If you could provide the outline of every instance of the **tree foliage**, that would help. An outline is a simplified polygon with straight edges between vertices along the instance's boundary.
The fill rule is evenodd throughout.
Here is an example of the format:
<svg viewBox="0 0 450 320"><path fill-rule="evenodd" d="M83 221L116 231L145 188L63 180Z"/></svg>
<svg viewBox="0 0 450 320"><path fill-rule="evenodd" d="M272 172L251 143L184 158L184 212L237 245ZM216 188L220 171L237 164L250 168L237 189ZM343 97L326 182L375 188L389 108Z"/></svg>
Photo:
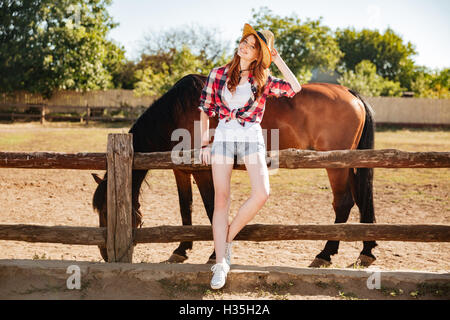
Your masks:
<svg viewBox="0 0 450 320"><path fill-rule="evenodd" d="M250 23L256 30L263 29L268 29L273 32L275 39L275 47L283 59L289 67L298 78L300 82L305 82L309 81L312 75L312 69L319 68L325 70L329 69L334 70L343 55L338 45L330 28L322 24L321 18L317 20L307 20L303 22L295 15L284 17L276 15L267 7L262 7L257 11L252 9L253 15L252 20ZM271 69L273 74L280 76L280 71L272 64Z"/></svg>
<svg viewBox="0 0 450 320"><path fill-rule="evenodd" d="M193 73L207 75L212 68L227 63L230 58L227 53L228 45L217 37L218 33L216 29L203 28L197 25L191 25L174 28L160 32L149 32L144 38L142 45L140 61L134 67L134 77L137 80L134 85L136 95L160 95L167 91L174 83L184 76Z"/></svg>
<svg viewBox="0 0 450 320"><path fill-rule="evenodd" d="M63 0L59 1L41 0L20 1L16 0L2 0L0 4L0 72L2 76L0 80L0 91L24 90L41 93L48 97L56 89L68 89L81 90L104 89L113 87L113 78L115 73L119 72L124 60L124 50L116 44L106 39L108 31L116 26L107 11L107 7L112 0Z"/></svg>
<svg viewBox="0 0 450 320"><path fill-rule="evenodd" d="M183 76L192 73L208 74L212 68L230 62L242 35L238 35L231 51L229 43L220 38L221 30L196 24L148 32L142 40L139 60L135 61L126 61L123 47L107 38L108 32L117 25L106 11L112 0L63 0L59 1L41 0L1 0L0 8L0 92L20 90L41 93L48 97L55 89L90 90L116 88L134 89L138 95L161 95ZM257 10L252 9L252 20L248 22L257 30L269 29L275 34L275 48L302 84L311 80L312 71L319 68L325 71L336 71L341 74L340 83L357 90L366 95L399 95L406 90L413 91L417 97L440 98L449 98L449 83L450 69L432 70L415 64L413 57L417 53L413 44L406 42L389 27L382 34L377 30L347 28L334 31L322 23L322 17L316 20L302 20L295 15L287 16L276 15L267 7L261 7ZM280 77L281 73L273 63L270 68L273 74Z"/></svg>
<svg viewBox="0 0 450 320"><path fill-rule="evenodd" d="M201 61L191 52L187 46L185 46L179 51L173 50L173 54L169 56L165 56L166 59L161 59L162 56L147 56L146 58L148 63L146 67L142 69L137 69L135 76L138 81L135 85L135 93L138 95L155 95L157 96L169 90L173 85L173 84L184 76L193 73L198 73L198 71L202 69Z"/></svg>
<svg viewBox="0 0 450 320"><path fill-rule="evenodd" d="M338 80L339 83L352 89L356 90L360 93L367 96L401 96L403 89L400 85L400 83L385 79L377 73L377 69L375 64L368 60L364 60L355 66L355 71L351 70L344 72L342 76Z"/></svg>
<svg viewBox="0 0 450 320"><path fill-rule="evenodd" d="M415 93L415 97L431 98L446 99L450 99L450 68L446 68L440 71L436 70L428 70L425 68L421 68L416 72L417 74L411 85L412 89Z"/></svg>
<svg viewBox="0 0 450 320"><path fill-rule="evenodd" d="M356 70L356 66L363 60L368 60L376 66L377 74L384 78L394 81L398 81L403 86L410 89L410 82L413 76L414 68L414 62L411 57L416 55L415 47L409 42L405 43L402 38L391 29L387 28L383 34L376 30L364 29L358 32L354 28L336 29L336 39L339 44L339 48L344 54L339 63L339 67L340 71Z"/></svg>

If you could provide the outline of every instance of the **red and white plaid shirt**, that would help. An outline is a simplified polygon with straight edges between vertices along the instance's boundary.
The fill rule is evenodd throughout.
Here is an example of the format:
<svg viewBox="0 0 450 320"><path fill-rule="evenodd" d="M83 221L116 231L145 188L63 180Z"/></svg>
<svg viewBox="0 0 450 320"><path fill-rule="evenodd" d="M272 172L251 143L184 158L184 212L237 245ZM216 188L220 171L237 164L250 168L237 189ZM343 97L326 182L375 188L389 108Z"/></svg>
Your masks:
<svg viewBox="0 0 450 320"><path fill-rule="evenodd" d="M208 76L206 84L203 89L200 98L200 104L197 109L205 112L209 117L213 117L218 114L220 119L226 119L226 123L235 118L244 128L246 122L250 122L261 123L264 114L266 99L269 96L279 97L284 96L291 98L296 94L289 82L283 80L269 75L264 92L256 101L255 99L257 90L254 84L254 79L251 71L248 77L251 87L252 94L250 98L244 106L231 111L224 98L224 92L229 68L226 65L221 67L213 68Z"/></svg>

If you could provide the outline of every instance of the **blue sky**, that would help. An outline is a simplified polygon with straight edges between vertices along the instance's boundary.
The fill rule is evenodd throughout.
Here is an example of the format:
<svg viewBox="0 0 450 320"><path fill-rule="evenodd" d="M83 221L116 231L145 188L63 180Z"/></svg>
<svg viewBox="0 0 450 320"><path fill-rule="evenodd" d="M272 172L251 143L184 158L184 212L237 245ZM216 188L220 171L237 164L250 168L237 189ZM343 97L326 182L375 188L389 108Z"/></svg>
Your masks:
<svg viewBox="0 0 450 320"><path fill-rule="evenodd" d="M322 16L322 23L333 29L353 26L357 29L367 28L376 29L382 32L389 26L406 41L413 43L418 53L413 59L420 65L424 65L431 68L439 68L450 67L450 0L343 0L339 1L323 0L308 1L300 0L267 1L263 0L229 0L223 1L189 0L113 0L113 4L109 8L109 12L120 25L110 32L109 36L124 46L127 52L127 58L134 59L138 58L139 43L146 33L159 31L185 25L196 24L201 26L218 28L218 38L232 42L241 35L244 23L250 21L252 14L251 10L266 6L270 8L274 14L284 17L294 14L304 21L306 18L317 19Z"/></svg>

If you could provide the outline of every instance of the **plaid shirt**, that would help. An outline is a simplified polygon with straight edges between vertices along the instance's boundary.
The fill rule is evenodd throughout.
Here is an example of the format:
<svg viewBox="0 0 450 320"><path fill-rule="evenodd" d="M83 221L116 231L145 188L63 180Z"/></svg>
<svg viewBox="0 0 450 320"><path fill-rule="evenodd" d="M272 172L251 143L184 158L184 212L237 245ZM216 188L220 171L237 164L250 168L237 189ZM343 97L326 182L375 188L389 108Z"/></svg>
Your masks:
<svg viewBox="0 0 450 320"><path fill-rule="evenodd" d="M212 69L207 79L206 84L203 89L200 98L200 104L197 109L205 112L209 117L213 117L218 114L220 119L225 119L226 123L235 118L244 128L246 122L250 122L261 123L265 108L266 98L269 96L279 97L284 96L291 98L297 93L292 88L289 82L283 80L269 75L265 89L261 96L255 100L257 90L254 84L254 79L252 73L249 74L248 79L251 85L252 94L250 98L244 106L236 109L230 110L224 98L224 93L227 76L228 67L225 66Z"/></svg>

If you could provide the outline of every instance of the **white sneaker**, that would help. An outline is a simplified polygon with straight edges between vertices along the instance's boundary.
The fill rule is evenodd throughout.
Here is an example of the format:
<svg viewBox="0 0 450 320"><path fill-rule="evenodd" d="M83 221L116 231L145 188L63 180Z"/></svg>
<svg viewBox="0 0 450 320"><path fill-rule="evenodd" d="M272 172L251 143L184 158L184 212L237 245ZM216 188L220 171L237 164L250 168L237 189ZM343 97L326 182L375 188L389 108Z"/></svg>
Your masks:
<svg viewBox="0 0 450 320"><path fill-rule="evenodd" d="M211 271L213 271L213 275L210 284L212 289L218 289L222 288L225 284L227 276L228 271L229 273L230 267L225 261L221 263L217 263L211 267Z"/></svg>
<svg viewBox="0 0 450 320"><path fill-rule="evenodd" d="M225 257L226 261L229 266L231 266L231 262L232 248L232 242L226 242Z"/></svg>

